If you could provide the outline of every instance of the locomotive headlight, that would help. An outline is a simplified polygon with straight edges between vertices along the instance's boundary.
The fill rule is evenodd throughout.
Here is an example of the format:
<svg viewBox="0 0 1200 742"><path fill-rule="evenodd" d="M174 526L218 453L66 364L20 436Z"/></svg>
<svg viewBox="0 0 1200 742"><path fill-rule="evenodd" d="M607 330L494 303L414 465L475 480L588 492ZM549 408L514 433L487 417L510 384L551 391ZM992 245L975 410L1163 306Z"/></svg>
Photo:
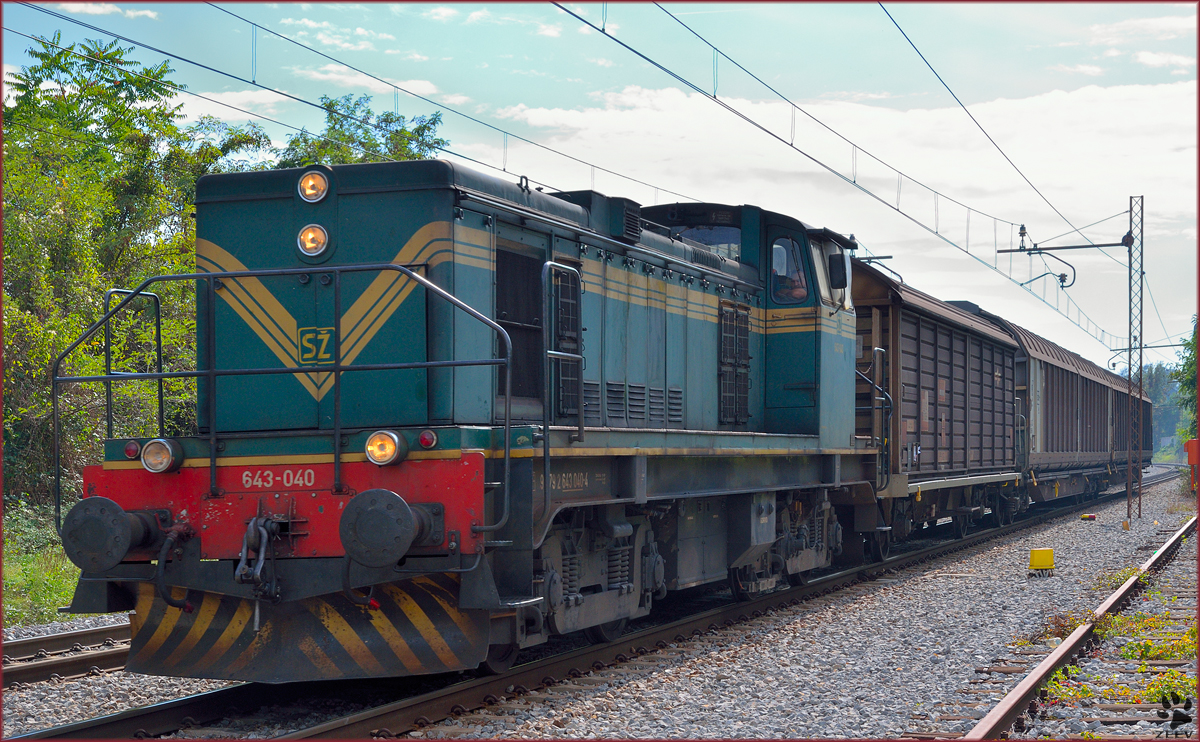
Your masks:
<svg viewBox="0 0 1200 742"><path fill-rule="evenodd" d="M326 248L328 244L328 234L324 228L315 224L311 224L304 227L299 234L297 242L299 250L306 255L310 257L314 257L320 255Z"/></svg>
<svg viewBox="0 0 1200 742"><path fill-rule="evenodd" d="M383 430L373 433L368 437L365 448L366 455L372 463L382 466L394 463L404 459L408 452L406 440L391 431Z"/></svg>
<svg viewBox="0 0 1200 742"><path fill-rule="evenodd" d="M315 171L311 171L303 175L298 184L298 193L303 200L310 203L314 203L318 202L324 198L328 191L328 181L324 174Z"/></svg>
<svg viewBox="0 0 1200 742"><path fill-rule="evenodd" d="M177 470L183 462L183 453L180 444L172 439L159 439L150 440L141 449L141 460L145 469L153 473L163 473Z"/></svg>

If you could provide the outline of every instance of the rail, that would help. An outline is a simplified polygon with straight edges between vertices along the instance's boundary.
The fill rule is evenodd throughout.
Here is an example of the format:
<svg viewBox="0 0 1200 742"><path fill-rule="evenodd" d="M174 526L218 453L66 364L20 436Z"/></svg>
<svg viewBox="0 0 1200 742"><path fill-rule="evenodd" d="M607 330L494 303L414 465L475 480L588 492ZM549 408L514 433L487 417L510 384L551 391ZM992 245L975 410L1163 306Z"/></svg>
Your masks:
<svg viewBox="0 0 1200 742"><path fill-rule="evenodd" d="M1137 589L1142 576L1166 563L1179 547L1186 535L1196 530L1197 517L1193 516L1130 577L1093 612L1091 619L1080 626L1011 691L962 738L970 740L999 739L1026 710L1044 684L1058 668L1064 665L1086 645L1099 621L1130 598Z"/></svg>
<svg viewBox="0 0 1200 742"><path fill-rule="evenodd" d="M348 371L377 371L479 366L502 366L506 369L504 397L504 455L502 493L502 513L496 523L471 527L474 532L497 531L507 523L510 507L511 435L511 382L512 342L508 334L500 325L407 266L391 263L359 265L192 273L149 277L132 290L114 290L125 297L114 307L107 309L107 293L105 314L55 358L51 365L54 487L56 532L61 533L62 519L61 421L59 399L59 388L68 384L123 381L206 378L210 482L210 494L220 496L217 480L218 440L261 436L254 433L218 432L216 422L217 379L221 377L321 372L333 374L334 411L331 431L320 429L288 432L290 436L331 437L334 462L334 491L342 491L341 470L341 374ZM299 364L292 367L216 369L216 292L223 287L223 281L244 278L277 277L317 273L331 274L334 292L334 317L341 318L341 286L343 273L393 271L402 274L496 332L503 342L504 358L347 365L342 364L340 321L334 321L334 364ZM145 289L156 284L203 280L207 299L206 369L192 371L111 373L111 344L106 342L106 373L102 375L64 376L59 372L65 359L103 328L107 331L110 319L138 297L153 295ZM161 359L161 333L156 338L158 354Z"/></svg>

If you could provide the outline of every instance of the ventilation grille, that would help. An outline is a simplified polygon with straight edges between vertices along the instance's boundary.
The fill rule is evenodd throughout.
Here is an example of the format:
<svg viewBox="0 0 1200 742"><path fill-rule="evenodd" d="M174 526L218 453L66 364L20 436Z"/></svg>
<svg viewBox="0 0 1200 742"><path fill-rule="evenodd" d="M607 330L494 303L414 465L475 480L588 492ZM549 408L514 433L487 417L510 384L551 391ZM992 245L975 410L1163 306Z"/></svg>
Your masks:
<svg viewBox="0 0 1200 742"><path fill-rule="evenodd" d="M609 425L624 426L626 417L625 386L623 382L606 382L606 410Z"/></svg>
<svg viewBox="0 0 1200 742"><path fill-rule="evenodd" d="M598 381L584 381L585 424L599 426L601 423L601 409L600 386Z"/></svg>
<svg viewBox="0 0 1200 742"><path fill-rule="evenodd" d="M635 384L628 384L628 419L631 421L645 421L646 417L647 397L645 385Z"/></svg>
<svg viewBox="0 0 1200 742"><path fill-rule="evenodd" d="M667 422L673 424L682 424L684 416L683 391L681 388L669 388L667 392Z"/></svg>
<svg viewBox="0 0 1200 742"><path fill-rule="evenodd" d="M691 262L703 265L715 269L722 269L725 259L721 256L711 251L694 247L689 247Z"/></svg>
<svg viewBox="0 0 1200 742"><path fill-rule="evenodd" d="M664 390L663 388L649 388L649 413L648 420L650 427L660 427L664 426L666 418L666 404Z"/></svg>
<svg viewBox="0 0 1200 742"><path fill-rule="evenodd" d="M625 207L624 222L624 232L623 236L630 240L637 241L640 237L642 233L640 211L640 207L634 204L630 203Z"/></svg>

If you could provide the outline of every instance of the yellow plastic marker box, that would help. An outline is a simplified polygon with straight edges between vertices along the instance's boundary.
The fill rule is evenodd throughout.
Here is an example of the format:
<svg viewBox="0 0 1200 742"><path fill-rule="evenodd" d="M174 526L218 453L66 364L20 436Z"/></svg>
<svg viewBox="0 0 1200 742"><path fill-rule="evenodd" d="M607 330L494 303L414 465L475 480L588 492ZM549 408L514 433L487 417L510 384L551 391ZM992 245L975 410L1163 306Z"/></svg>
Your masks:
<svg viewBox="0 0 1200 742"><path fill-rule="evenodd" d="M1048 548L1044 549L1030 549L1029 570L1043 570L1054 569L1054 562L1053 549Z"/></svg>

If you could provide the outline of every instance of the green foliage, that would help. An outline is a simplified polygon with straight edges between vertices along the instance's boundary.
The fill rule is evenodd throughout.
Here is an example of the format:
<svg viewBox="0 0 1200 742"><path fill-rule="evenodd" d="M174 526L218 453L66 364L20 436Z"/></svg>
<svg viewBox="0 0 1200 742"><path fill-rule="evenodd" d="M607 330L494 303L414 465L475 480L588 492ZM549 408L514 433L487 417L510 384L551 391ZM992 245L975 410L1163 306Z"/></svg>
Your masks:
<svg viewBox="0 0 1200 742"><path fill-rule="evenodd" d="M232 126L209 116L183 127L169 63L147 66L126 58L130 49L93 40L64 46L58 34L27 49L30 64L7 76L11 98L4 107L3 174L5 270L3 291L6 363L3 412L5 505L21 502L44 508L53 498L51 363L104 314L105 292L112 287L133 288L150 277L194 271L194 197L196 180L204 174L321 163L363 162L380 157L361 152L366 149L396 160L427 157L446 142L435 137L441 114L410 120L393 113L373 114L367 97L322 98L327 110L326 130L320 136L302 132L279 154L259 125ZM66 506L77 492L83 466L98 461L108 405L102 383L60 387L61 455ZM194 287L188 282L158 282L147 288L162 297L161 336L164 372L195 369ZM135 299L109 322L113 371L156 371L156 320L150 299ZM112 385L114 437L157 432L157 382L126 382ZM195 380L164 381L164 421L168 434L192 434L195 428ZM60 368L61 375L89 375L105 373L103 330L75 349Z"/></svg>
<svg viewBox="0 0 1200 742"><path fill-rule="evenodd" d="M1096 576L1094 588L1103 589L1114 590L1124 584L1128 579L1132 577L1138 572L1139 568L1135 566L1131 566L1118 570L1107 570L1103 571ZM1142 574L1137 581L1146 585L1149 581L1148 575Z"/></svg>
<svg viewBox="0 0 1200 742"><path fill-rule="evenodd" d="M1197 408L1197 354L1197 316L1193 315L1193 332L1181 341L1184 347L1179 353L1179 362L1172 371L1171 378L1179 384L1175 397L1181 410L1181 423L1177 433L1182 440L1197 438L1196 412Z"/></svg>
<svg viewBox="0 0 1200 742"><path fill-rule="evenodd" d="M1121 647L1121 655L1127 659L1146 660L1196 659L1197 654L1196 627L1194 625L1181 634L1173 635L1158 641L1149 638L1132 641Z"/></svg>
<svg viewBox="0 0 1200 742"><path fill-rule="evenodd" d="M441 123L440 111L428 117L414 117L410 122L403 116L390 112L374 114L370 107L371 96L362 95L356 101L351 94L338 98L323 96L319 99L326 110L326 130L317 136L304 130L289 137L288 144L281 152L275 166L279 168L302 167L313 164L343 164L377 162L387 160L411 160L431 158L438 148L446 146L448 141L436 137L436 129Z"/></svg>
<svg viewBox="0 0 1200 742"><path fill-rule="evenodd" d="M1172 669L1157 675L1145 688L1137 702L1156 703L1163 697L1173 694L1186 698L1197 698L1197 678L1189 677L1186 673Z"/></svg>
<svg viewBox="0 0 1200 742"><path fill-rule="evenodd" d="M1060 701L1072 704L1076 704L1084 698L1094 697L1094 693L1086 683L1073 680L1071 676L1073 672L1078 674L1079 668L1075 666L1066 666L1055 671L1047 681L1044 687L1047 692L1051 703Z"/></svg>
<svg viewBox="0 0 1200 742"><path fill-rule="evenodd" d="M14 627L60 620L68 617L57 613L57 608L69 604L80 571L67 559L59 546L51 518L25 503L19 501L5 508L5 519L3 557L3 596L4 626Z"/></svg>

